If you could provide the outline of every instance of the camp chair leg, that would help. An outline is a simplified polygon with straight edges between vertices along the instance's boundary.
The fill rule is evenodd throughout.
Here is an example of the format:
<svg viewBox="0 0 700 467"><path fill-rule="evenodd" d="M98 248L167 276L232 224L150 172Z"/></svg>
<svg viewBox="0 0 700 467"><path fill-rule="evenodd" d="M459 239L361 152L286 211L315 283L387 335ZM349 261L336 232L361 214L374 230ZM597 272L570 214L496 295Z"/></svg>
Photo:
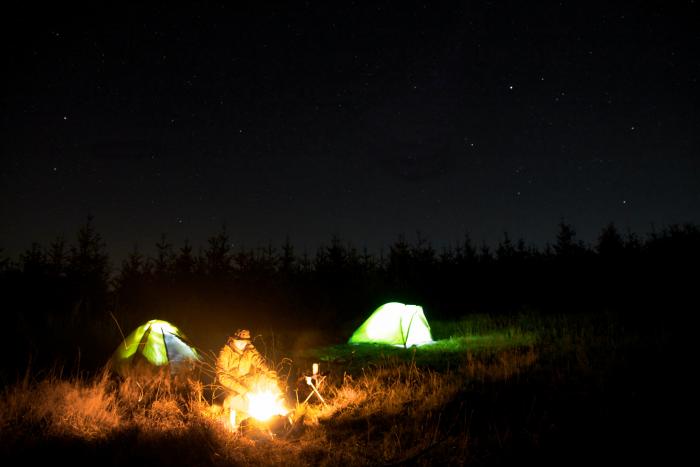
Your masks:
<svg viewBox="0 0 700 467"><path fill-rule="evenodd" d="M307 376L306 379L307 384L311 387L313 392L308 395L307 399L303 402L306 402L312 394L316 394L316 395L321 401L324 405L325 406L327 406L327 404L321 395L312 381L312 377Z"/></svg>
<svg viewBox="0 0 700 467"><path fill-rule="evenodd" d="M314 392L318 397L324 405L325 406L327 406L327 404L323 398L317 390L315 386L312 385L312 388Z"/></svg>
<svg viewBox="0 0 700 467"><path fill-rule="evenodd" d="M313 394L314 396L314 392L310 392L306 398L306 399L301 403L304 404L310 399Z"/></svg>

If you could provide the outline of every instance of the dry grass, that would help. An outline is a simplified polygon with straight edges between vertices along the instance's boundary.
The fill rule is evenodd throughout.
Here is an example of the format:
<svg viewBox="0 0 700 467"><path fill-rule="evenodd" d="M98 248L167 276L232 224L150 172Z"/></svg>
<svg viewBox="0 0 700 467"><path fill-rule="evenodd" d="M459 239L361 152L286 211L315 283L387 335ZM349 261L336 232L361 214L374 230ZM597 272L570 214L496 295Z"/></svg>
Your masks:
<svg viewBox="0 0 700 467"><path fill-rule="evenodd" d="M272 436L264 431L250 431L243 435L229 431L222 420L209 416L205 402L196 383L176 385L168 378L111 380L107 373L93 380L64 380L55 376L37 381L25 380L7 390L2 397L2 435L4 440L17 439L34 432L32 445L40 445L42 440L76 438L84 440L119 440L126 433L135 433L132 448L141 449L170 440L174 443L183 443L200 454L195 456L213 464L280 465L322 465L390 463L414 457L446 440L444 423L455 423L442 413L475 376L484 381L492 371L502 371L503 364L509 365L508 375L517 370L518 358L505 355L492 365L478 363L471 355L466 358L471 364L459 372L439 372L389 358L356 377L346 374L341 383L324 388L325 405L314 399L305 404L299 403L294 407L291 427ZM195 446L193 440L206 442Z"/></svg>
<svg viewBox="0 0 700 467"><path fill-rule="evenodd" d="M164 374L115 380L107 371L93 378L63 378L58 372L40 379L27 377L3 391L0 401L0 432L3 456L13 461L32 457L36 448L71 439L82 442L59 451L89 452L90 463L125 464L132 459L156 465L288 465L499 464L516 455L539 455L564 424L556 410L566 410L585 420L587 410L601 402L597 399L589 408L586 396L570 389L590 388L608 380L603 372L616 367L607 360L621 353L620 341L585 328L540 328L538 340L526 338L532 330L510 322L508 331L518 345L495 344L490 348L479 345L469 347L475 336L457 336L429 358L450 357L451 365L440 368L422 365L415 352L408 362L396 355L379 355L356 372L332 371L321 391L327 405L313 397L303 404L304 393L291 394L292 424L273 432L250 426L243 434L231 432L219 417L211 414L202 383L194 379L173 380ZM555 392L566 384L567 393Z"/></svg>
<svg viewBox="0 0 700 467"><path fill-rule="evenodd" d="M0 431L5 439L10 438L26 431L41 430L42 435L93 439L104 438L121 423L116 395L108 389L109 374L104 372L94 379L63 379L57 371L45 378L37 381L30 380L29 374L19 383L6 389L2 396L2 403L0 413Z"/></svg>

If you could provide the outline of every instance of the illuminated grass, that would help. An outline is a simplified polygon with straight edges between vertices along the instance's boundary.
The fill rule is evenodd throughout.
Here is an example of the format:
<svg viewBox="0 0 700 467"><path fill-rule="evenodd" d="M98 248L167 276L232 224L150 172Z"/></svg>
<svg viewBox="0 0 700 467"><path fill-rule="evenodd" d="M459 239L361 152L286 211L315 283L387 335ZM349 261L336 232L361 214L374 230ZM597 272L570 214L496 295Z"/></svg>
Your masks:
<svg viewBox="0 0 700 467"><path fill-rule="evenodd" d="M406 348L380 344L343 344L303 350L296 355L297 360L306 362L319 361L338 369L354 374L369 366L375 365L389 359L395 359L400 362L414 362L420 366L428 366L439 369L458 366L470 355L479 355L485 358L506 352L528 352L539 342L539 332L544 332L544 327L539 331L532 329L528 330L517 322L496 320L483 316L477 316L455 322L437 322L432 325L435 343Z"/></svg>
<svg viewBox="0 0 700 467"><path fill-rule="evenodd" d="M635 375L636 364L645 369L653 358L663 358L663 353L646 351L628 330L599 318L518 316L510 319L471 319L433 324L435 345L409 349L370 345L353 346L345 344L307 350L294 357L295 368L309 372L311 362L320 362L326 385L321 389L326 405L314 397L305 402L304 383L287 392L293 422L289 428L271 435L262 428L234 434L209 411L201 386L190 381L178 386L167 378L115 381L103 375L92 380L63 378L57 373L42 379L26 379L4 390L0 399L0 458L8 466L35 461L40 452L52 453L52 448L79 460L84 454L92 465L124 465L137 458L141 465L372 465L384 464L439 465L491 464L535 461L545 449L560 450L566 465L570 452L590 448L607 428L617 444L620 432L628 432L635 443L645 427L636 417L649 417L649 399L628 399L627 379L619 379L620 374ZM645 385L635 386L636 394L643 394L651 382L644 378Z"/></svg>

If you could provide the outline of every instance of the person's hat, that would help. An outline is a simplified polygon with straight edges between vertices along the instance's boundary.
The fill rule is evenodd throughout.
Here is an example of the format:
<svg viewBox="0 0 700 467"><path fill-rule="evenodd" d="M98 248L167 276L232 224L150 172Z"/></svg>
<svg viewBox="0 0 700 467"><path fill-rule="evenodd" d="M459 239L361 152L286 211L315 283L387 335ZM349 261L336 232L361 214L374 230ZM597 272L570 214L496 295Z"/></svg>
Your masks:
<svg viewBox="0 0 700 467"><path fill-rule="evenodd" d="M249 341L251 339L250 335L250 331L246 329L239 329L232 335L233 339L238 340L245 340Z"/></svg>

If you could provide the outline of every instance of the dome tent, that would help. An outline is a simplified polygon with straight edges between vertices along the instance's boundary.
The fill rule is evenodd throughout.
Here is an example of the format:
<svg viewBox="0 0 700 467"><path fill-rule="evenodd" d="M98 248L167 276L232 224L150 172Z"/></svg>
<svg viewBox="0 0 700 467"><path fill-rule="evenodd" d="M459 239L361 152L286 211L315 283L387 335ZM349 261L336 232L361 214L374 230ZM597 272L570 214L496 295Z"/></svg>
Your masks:
<svg viewBox="0 0 700 467"><path fill-rule="evenodd" d="M196 362L201 359L199 354L195 348L191 346L186 337L178 328L166 321L153 319L137 327L132 333L127 336L114 352L110 360L113 369L123 377L135 370L152 369L168 366L172 375L191 370Z"/></svg>
<svg viewBox="0 0 700 467"><path fill-rule="evenodd" d="M402 303L392 302L381 306L372 313L363 324L359 326L347 343L354 344L369 343L393 345L405 347L418 346L434 342L432 338L429 325L422 308L416 305L407 305Z"/></svg>

